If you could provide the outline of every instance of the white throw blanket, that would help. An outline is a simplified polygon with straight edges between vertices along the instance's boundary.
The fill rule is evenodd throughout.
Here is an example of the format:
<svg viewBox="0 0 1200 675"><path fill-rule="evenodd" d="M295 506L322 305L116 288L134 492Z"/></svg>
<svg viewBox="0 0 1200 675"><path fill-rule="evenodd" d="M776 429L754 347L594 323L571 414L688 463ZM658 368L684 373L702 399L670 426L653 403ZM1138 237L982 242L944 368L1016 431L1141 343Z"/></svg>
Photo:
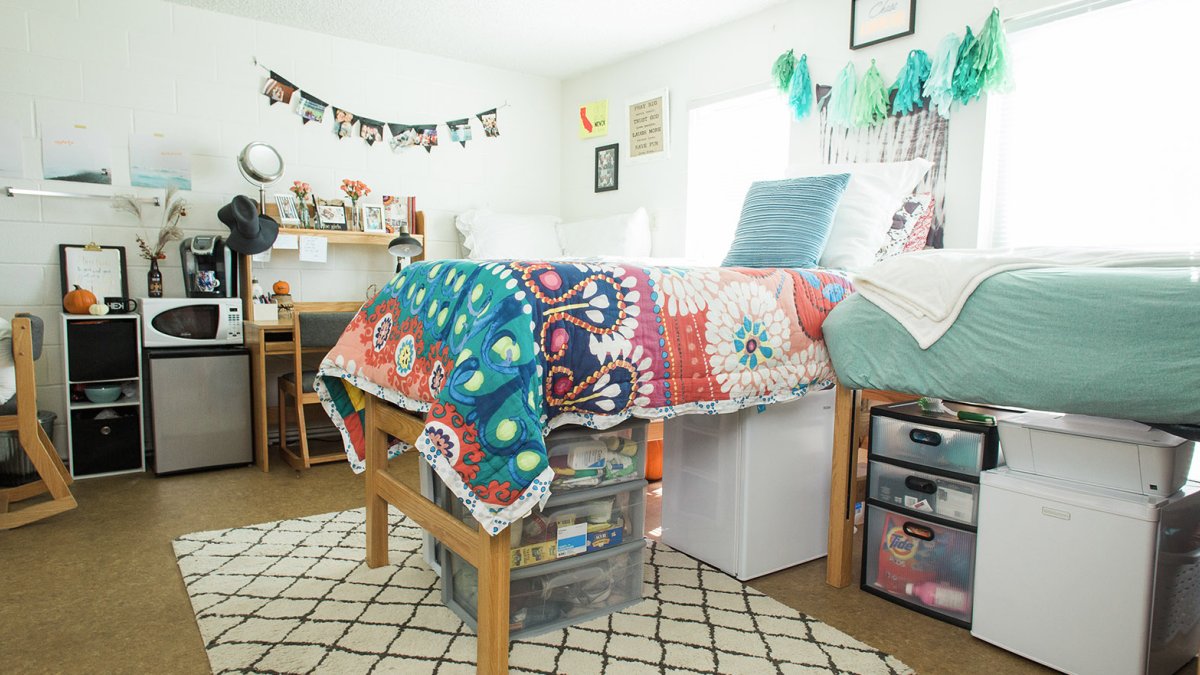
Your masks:
<svg viewBox="0 0 1200 675"><path fill-rule="evenodd" d="M928 349L952 326L969 297L984 280L1001 272L1024 269L1062 267L1200 267L1200 253L1116 250L1111 249L1038 247L1032 248L971 250L967 249L929 250L902 255L881 262L854 277L855 287L862 296L892 316L915 338L922 349Z"/></svg>

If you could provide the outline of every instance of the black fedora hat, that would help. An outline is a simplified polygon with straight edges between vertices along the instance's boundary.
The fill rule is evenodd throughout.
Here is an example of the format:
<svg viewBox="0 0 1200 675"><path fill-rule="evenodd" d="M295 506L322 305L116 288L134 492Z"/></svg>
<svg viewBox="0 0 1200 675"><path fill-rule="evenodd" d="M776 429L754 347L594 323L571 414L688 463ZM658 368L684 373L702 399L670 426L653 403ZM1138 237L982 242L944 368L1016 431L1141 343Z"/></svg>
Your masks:
<svg viewBox="0 0 1200 675"><path fill-rule="evenodd" d="M230 228L231 232L226 241L227 246L235 252L248 255L261 253L269 249L277 238L279 226L277 222L268 216L259 214L258 209L254 201L244 195L238 195L228 204L218 210L218 219Z"/></svg>

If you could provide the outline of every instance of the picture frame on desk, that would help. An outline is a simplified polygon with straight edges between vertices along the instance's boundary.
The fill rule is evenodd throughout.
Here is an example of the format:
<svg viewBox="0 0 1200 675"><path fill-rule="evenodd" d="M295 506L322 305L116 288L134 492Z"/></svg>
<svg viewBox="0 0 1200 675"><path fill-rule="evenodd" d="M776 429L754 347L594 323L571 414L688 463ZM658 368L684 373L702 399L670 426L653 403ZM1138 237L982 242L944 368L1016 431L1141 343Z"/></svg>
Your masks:
<svg viewBox="0 0 1200 675"><path fill-rule="evenodd" d="M297 200L294 196L285 194L276 194L273 197L279 213L279 223L285 225L300 225L301 221L299 215Z"/></svg>
<svg viewBox="0 0 1200 675"><path fill-rule="evenodd" d="M382 205L362 205L362 212L363 232L385 232L384 211Z"/></svg>
<svg viewBox="0 0 1200 675"><path fill-rule="evenodd" d="M317 203L317 216L319 225L319 229L332 230L348 231L348 227L345 206L343 200L338 199L328 200L323 200L319 199Z"/></svg>

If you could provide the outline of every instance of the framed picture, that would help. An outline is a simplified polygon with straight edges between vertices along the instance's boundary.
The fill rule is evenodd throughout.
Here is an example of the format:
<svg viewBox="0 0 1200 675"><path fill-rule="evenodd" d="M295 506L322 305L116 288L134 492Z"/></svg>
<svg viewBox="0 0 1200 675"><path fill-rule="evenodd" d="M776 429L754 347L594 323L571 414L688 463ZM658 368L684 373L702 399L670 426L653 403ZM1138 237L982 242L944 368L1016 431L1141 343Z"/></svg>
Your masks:
<svg viewBox="0 0 1200 675"><path fill-rule="evenodd" d="M669 158L669 93L667 89L662 89L629 99L627 105L628 157L632 162Z"/></svg>
<svg viewBox="0 0 1200 675"><path fill-rule="evenodd" d="M286 194L276 194L273 198L278 208L280 219L280 224L287 225L299 225L300 223L297 200L294 196Z"/></svg>
<svg viewBox="0 0 1200 675"><path fill-rule="evenodd" d="M317 214L321 229L332 230L348 230L345 208L343 200L337 199L327 200L319 199L317 205Z"/></svg>
<svg viewBox="0 0 1200 675"><path fill-rule="evenodd" d="M915 33L915 10L916 0L851 0L851 18L850 49L857 49Z"/></svg>
<svg viewBox="0 0 1200 675"><path fill-rule="evenodd" d="M384 212L382 205L362 205L363 224L363 232L385 232Z"/></svg>
<svg viewBox="0 0 1200 675"><path fill-rule="evenodd" d="M81 288L89 290L101 301L106 297L129 297L127 277L125 248L121 246L99 246L94 243L83 245L59 245L62 296L77 285Z"/></svg>
<svg viewBox="0 0 1200 675"><path fill-rule="evenodd" d="M595 153L594 193L613 191L618 189L618 176L619 144L611 144L597 147Z"/></svg>

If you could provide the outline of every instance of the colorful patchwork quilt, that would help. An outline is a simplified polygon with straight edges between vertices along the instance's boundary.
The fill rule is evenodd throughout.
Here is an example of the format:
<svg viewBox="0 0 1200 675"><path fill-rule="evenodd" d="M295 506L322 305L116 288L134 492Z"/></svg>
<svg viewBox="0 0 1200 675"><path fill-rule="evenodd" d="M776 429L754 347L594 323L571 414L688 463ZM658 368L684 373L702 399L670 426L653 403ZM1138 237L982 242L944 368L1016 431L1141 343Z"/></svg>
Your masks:
<svg viewBox="0 0 1200 675"><path fill-rule="evenodd" d="M841 273L826 270L654 267L612 262L482 262L454 260L416 263L399 272L359 313L321 364L316 386L325 408L342 433L351 465L357 473L364 469L364 395L369 394L425 415L425 428L415 447L484 526L497 533L547 499L552 475L543 438L549 429L569 423L604 429L631 417L664 418L683 413L718 413L797 398L834 380L820 327L829 311L853 290ZM390 449L391 457L408 447L399 442Z"/></svg>

